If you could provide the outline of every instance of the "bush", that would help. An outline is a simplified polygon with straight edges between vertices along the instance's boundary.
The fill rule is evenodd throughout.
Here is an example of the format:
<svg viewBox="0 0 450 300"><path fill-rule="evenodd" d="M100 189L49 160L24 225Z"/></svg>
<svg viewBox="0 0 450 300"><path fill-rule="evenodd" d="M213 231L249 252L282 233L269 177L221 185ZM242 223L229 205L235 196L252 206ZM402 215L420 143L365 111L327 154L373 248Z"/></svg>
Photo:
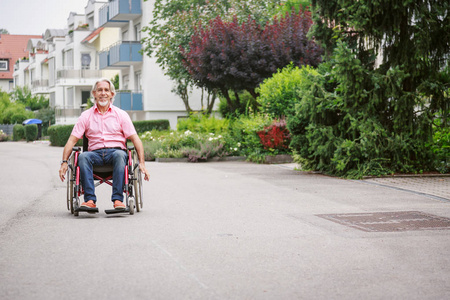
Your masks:
<svg viewBox="0 0 450 300"><path fill-rule="evenodd" d="M24 139L25 137L25 135L24 126L20 124L15 124L13 128L13 139L14 141L18 141Z"/></svg>
<svg viewBox="0 0 450 300"><path fill-rule="evenodd" d="M157 130L168 130L170 129L170 125L169 121L164 119L165 120L152 120L138 121L134 121L133 123L138 134L142 134L142 133L156 129Z"/></svg>
<svg viewBox="0 0 450 300"><path fill-rule="evenodd" d="M291 148L295 150L299 162L303 168L321 171L330 174L352 178L360 178L364 176L376 176L390 174L394 172L409 173L431 170L432 162L432 152L426 147L427 135L431 131L428 113L416 113L422 109L409 110L405 103L418 103L419 94L402 92L402 83L408 75L397 68L390 69L386 74L370 71L355 57L345 44L340 43L332 60L320 66L318 74L308 74L308 86L298 91L299 104L295 106L295 115L288 117L288 128L292 136Z"/></svg>
<svg viewBox="0 0 450 300"><path fill-rule="evenodd" d="M201 115L192 115L188 118L179 120L177 126L177 130L184 132L188 130L192 132L203 133L213 133L218 134L227 132L229 127L229 120L225 119L218 119L213 116L209 117Z"/></svg>
<svg viewBox="0 0 450 300"><path fill-rule="evenodd" d="M264 148L258 135L257 132L264 130L265 127L270 125L271 120L268 116L264 115L257 115L249 117L241 117L238 119L234 120L230 127L230 131L229 133L231 141L234 141L235 145L230 145L230 148L239 148L239 152L241 155L248 156L253 153L259 153L264 152Z"/></svg>
<svg viewBox="0 0 450 300"><path fill-rule="evenodd" d="M430 147L433 152L435 156L435 168L441 173L450 173L450 127L445 125L444 121L438 117L435 121L433 125L433 141Z"/></svg>
<svg viewBox="0 0 450 300"><path fill-rule="evenodd" d="M153 152L152 157L163 158L176 158L187 157L190 161L195 162L201 160L205 160L211 157L218 156L220 157L228 154L225 150L225 138L221 135L216 136L214 133L194 133L188 130L184 132L174 131L168 131L160 132L155 130L141 135L142 140L149 150Z"/></svg>
<svg viewBox="0 0 450 300"><path fill-rule="evenodd" d="M38 128L36 124L29 124L31 125L26 125L24 126L25 138L27 142L33 141L37 139L38 129Z"/></svg>
<svg viewBox="0 0 450 300"><path fill-rule="evenodd" d="M74 126L75 125L54 125L49 127L48 131L49 139L50 137L50 142L52 146L64 146L69 138ZM82 144L82 139L80 139L77 144L81 146Z"/></svg>
<svg viewBox="0 0 450 300"><path fill-rule="evenodd" d="M284 118L280 120L276 120L269 126L265 127L263 131L258 131L257 133L263 146L265 150L273 151L281 152L285 152L289 149L290 137L289 131L286 127L286 122Z"/></svg>
<svg viewBox="0 0 450 300"><path fill-rule="evenodd" d="M2 131L4 130L0 130L0 142L8 141L9 139L8 135L7 134Z"/></svg>
<svg viewBox="0 0 450 300"><path fill-rule="evenodd" d="M267 79L261 84L257 90L260 94L257 100L261 106L261 110L274 118L279 118L293 113L295 104L299 102L297 95L297 90L307 88L310 84L308 77L309 74L314 75L318 74L317 70L309 66L305 66L301 68L292 66L292 64L279 71L271 77Z"/></svg>
<svg viewBox="0 0 450 300"><path fill-rule="evenodd" d="M258 104L255 98L247 91L243 91L237 94L239 99L236 99L235 93L230 94L230 98L235 107L230 108L225 97L221 96L220 101L218 106L218 110L222 116L222 117L227 118L237 118L242 115L248 115L252 113L257 112L258 108Z"/></svg>

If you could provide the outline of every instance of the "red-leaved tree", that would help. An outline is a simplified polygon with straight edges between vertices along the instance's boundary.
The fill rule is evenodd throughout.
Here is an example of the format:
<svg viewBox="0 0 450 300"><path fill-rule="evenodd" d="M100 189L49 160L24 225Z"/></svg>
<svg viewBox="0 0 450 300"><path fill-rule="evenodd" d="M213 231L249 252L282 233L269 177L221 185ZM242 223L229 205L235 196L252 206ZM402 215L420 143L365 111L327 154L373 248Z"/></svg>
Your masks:
<svg viewBox="0 0 450 300"><path fill-rule="evenodd" d="M317 66L321 59L322 50L312 40L308 40L307 33L312 24L310 12L300 10L299 14L292 12L280 20L276 18L262 29L254 20L249 19L240 25L235 16L232 22L224 22L219 16L212 20L207 27L200 24L191 39L189 53L182 48L179 48L184 58L183 63L186 68L198 86L210 89L218 89L225 97L230 108L234 107L228 91L234 91L237 100L239 91L246 90L254 97L258 96L255 90L265 79L270 77L280 69L291 63L298 66L307 65Z"/></svg>

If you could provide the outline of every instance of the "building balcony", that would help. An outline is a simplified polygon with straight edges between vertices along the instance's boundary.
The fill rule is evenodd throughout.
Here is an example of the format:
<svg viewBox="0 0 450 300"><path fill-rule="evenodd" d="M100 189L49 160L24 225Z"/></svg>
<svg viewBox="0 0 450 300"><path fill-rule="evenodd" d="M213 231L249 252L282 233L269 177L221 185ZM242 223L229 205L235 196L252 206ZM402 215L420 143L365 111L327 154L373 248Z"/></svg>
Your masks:
<svg viewBox="0 0 450 300"><path fill-rule="evenodd" d="M141 0L109 0L111 1L100 8L99 15L99 23L101 27L121 27L128 23L128 21L133 20L141 16L142 16Z"/></svg>
<svg viewBox="0 0 450 300"><path fill-rule="evenodd" d="M115 96L114 99L114 105L124 110L129 111L142 111L143 109L143 97L142 92L122 91L117 91Z"/></svg>
<svg viewBox="0 0 450 300"><path fill-rule="evenodd" d="M42 79L40 80L33 80L31 84L31 89L32 93L48 93L49 84L49 80L47 79Z"/></svg>
<svg viewBox="0 0 450 300"><path fill-rule="evenodd" d="M56 84L63 85L83 86L88 85L92 85L97 80L102 77L102 71L98 70L82 69L74 69L70 68L65 68L57 70L56 75Z"/></svg>
<svg viewBox="0 0 450 300"><path fill-rule="evenodd" d="M36 80L32 81L32 88L48 87L49 85L49 80L47 79L43 79L39 80Z"/></svg>
<svg viewBox="0 0 450 300"><path fill-rule="evenodd" d="M122 41L124 42L119 42L113 45L107 50L105 50L99 53L99 67L101 70L106 69L116 69L133 65L137 65L143 62L143 58L140 52L142 46L140 42L128 41Z"/></svg>

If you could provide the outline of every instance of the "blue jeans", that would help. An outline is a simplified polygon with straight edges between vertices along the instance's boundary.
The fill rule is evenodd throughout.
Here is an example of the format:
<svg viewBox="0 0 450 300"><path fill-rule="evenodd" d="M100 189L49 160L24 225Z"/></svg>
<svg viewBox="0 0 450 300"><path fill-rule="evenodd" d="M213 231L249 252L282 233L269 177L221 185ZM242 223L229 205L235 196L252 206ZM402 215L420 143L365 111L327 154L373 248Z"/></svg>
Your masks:
<svg viewBox="0 0 450 300"><path fill-rule="evenodd" d="M101 149L82 153L78 156L78 164L80 168L80 177L81 183L84 189L84 197L85 201L92 200L96 203L97 199L95 193L95 185L93 175L93 166L113 165L113 184L112 201L118 200L123 202L123 196L125 176L125 167L127 163L128 155L126 151L118 149Z"/></svg>

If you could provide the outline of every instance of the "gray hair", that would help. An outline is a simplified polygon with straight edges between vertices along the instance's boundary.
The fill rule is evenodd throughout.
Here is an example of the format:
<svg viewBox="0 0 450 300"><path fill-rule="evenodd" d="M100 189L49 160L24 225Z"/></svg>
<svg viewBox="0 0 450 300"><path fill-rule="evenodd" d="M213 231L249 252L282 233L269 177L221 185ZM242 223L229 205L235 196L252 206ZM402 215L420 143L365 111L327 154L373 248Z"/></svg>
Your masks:
<svg viewBox="0 0 450 300"><path fill-rule="evenodd" d="M95 97L93 93L93 92L97 90L97 87L98 83L103 82L108 82L110 87L110 90L113 95L112 100L111 98L111 103L115 102L114 101L115 95L116 94L114 85L111 80L104 78L102 78L95 82L95 83L92 87L91 91L91 95L93 99L93 103L97 102L96 101Z"/></svg>

